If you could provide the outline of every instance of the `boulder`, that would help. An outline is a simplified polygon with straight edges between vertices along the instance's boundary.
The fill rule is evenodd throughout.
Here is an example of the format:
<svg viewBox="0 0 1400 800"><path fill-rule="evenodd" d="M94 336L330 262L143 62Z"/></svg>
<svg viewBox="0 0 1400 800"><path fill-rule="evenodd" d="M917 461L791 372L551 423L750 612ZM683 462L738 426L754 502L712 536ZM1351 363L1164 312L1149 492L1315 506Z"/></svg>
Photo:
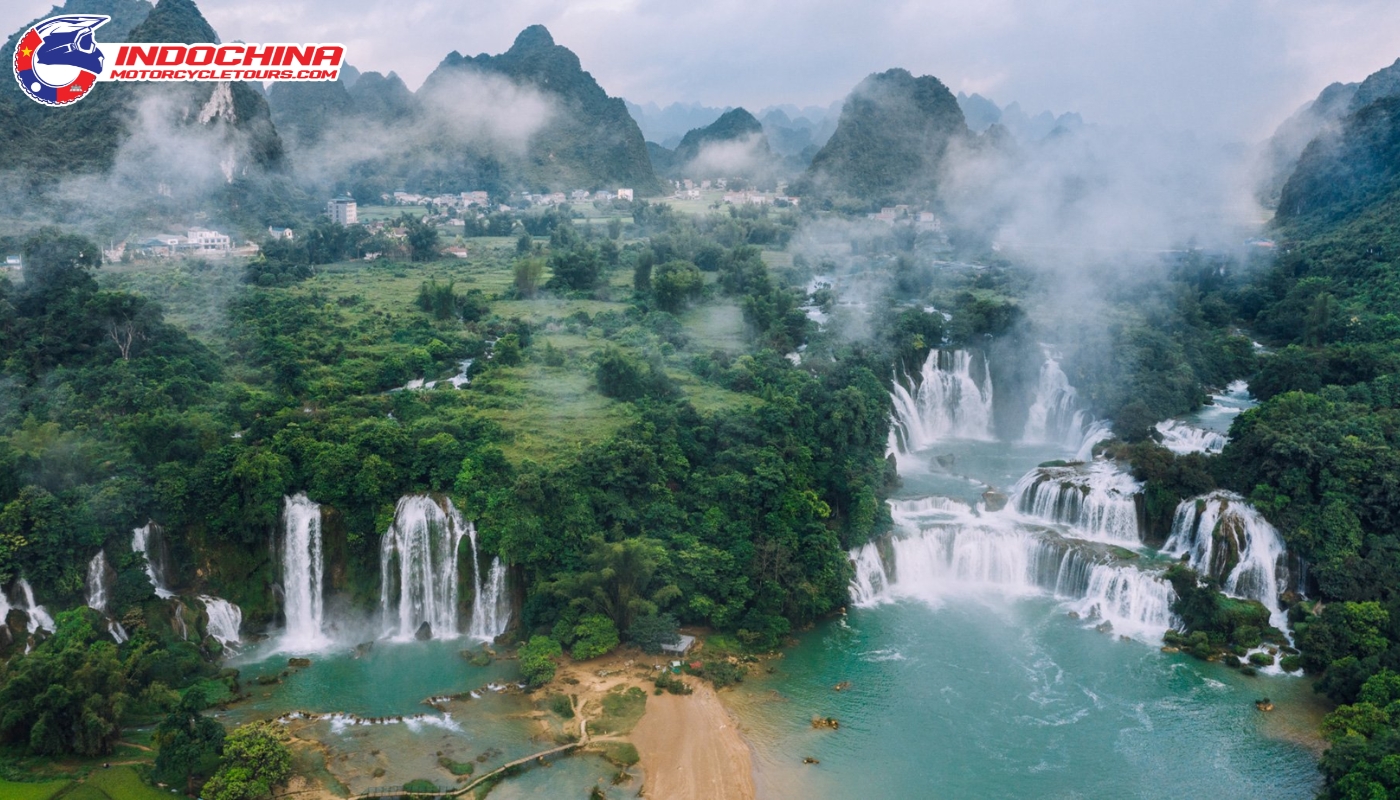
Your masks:
<svg viewBox="0 0 1400 800"><path fill-rule="evenodd" d="M415 639L422 641L426 641L432 639L433 635L431 625L425 620L419 627L415 633Z"/></svg>
<svg viewBox="0 0 1400 800"><path fill-rule="evenodd" d="M982 494L983 501L988 511L993 512L1000 511L1005 508L1008 503L1008 497L1004 494L994 489L989 489Z"/></svg>

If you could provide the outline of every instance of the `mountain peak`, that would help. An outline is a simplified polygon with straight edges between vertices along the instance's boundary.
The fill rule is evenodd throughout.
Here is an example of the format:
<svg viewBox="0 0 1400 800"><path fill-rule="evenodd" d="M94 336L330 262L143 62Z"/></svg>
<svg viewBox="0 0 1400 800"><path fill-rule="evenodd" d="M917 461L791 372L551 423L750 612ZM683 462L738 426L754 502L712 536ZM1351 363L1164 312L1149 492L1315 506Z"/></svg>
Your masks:
<svg viewBox="0 0 1400 800"><path fill-rule="evenodd" d="M178 42L187 44L202 43L219 43L217 35L192 0L159 0L144 21L130 32L126 41L135 42Z"/></svg>
<svg viewBox="0 0 1400 800"><path fill-rule="evenodd" d="M535 24L524 29L517 37L512 46L511 51L541 49L555 46L555 42L546 27L540 24Z"/></svg>

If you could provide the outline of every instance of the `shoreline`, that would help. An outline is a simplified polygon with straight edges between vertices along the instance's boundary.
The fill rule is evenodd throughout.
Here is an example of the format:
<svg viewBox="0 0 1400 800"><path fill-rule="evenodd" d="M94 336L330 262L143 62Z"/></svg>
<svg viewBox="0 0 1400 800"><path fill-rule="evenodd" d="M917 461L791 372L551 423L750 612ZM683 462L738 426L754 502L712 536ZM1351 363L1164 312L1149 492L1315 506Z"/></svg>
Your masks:
<svg viewBox="0 0 1400 800"><path fill-rule="evenodd" d="M639 753L644 776L643 796L667 800L707 800L714 797L732 800L754 800L756 794L751 746L741 733L738 721L707 682L686 675L683 680L694 690L691 695L662 694L649 697L646 712L633 730L632 740Z"/></svg>

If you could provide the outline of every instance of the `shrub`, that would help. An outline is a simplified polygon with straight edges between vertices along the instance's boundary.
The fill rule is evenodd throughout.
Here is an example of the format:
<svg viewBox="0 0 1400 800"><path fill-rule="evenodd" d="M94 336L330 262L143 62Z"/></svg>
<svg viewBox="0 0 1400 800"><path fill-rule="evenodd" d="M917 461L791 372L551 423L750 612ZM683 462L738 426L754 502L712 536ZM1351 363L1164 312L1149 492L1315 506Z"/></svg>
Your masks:
<svg viewBox="0 0 1400 800"><path fill-rule="evenodd" d="M1258 667L1264 667L1273 665L1275 661L1274 656L1266 652L1256 652L1249 655L1249 662Z"/></svg>
<svg viewBox="0 0 1400 800"><path fill-rule="evenodd" d="M520 649L518 654L522 674L530 688L536 688L549 682L554 677L557 667L553 659L562 655L562 649L558 642L545 636L535 635Z"/></svg>
<svg viewBox="0 0 1400 800"><path fill-rule="evenodd" d="M582 617L574 628L575 641L571 653L574 660L586 660L604 655L615 649L620 643L619 635L616 626L610 618L602 614L590 614Z"/></svg>

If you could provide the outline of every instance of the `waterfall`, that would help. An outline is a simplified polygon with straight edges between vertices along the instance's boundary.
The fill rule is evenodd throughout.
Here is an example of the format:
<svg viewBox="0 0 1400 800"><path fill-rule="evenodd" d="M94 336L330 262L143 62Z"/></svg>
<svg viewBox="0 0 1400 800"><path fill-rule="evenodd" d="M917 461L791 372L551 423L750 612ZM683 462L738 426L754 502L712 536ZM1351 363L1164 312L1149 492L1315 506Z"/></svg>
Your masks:
<svg viewBox="0 0 1400 800"><path fill-rule="evenodd" d="M1270 611L1271 625L1286 631L1286 615L1279 605L1279 595L1287 589L1286 545L1277 530L1240 496L1231 492L1217 491L1179 503L1175 513L1171 534L1163 549L1164 554L1183 558L1199 573L1219 580L1224 592L1231 596L1259 601Z"/></svg>
<svg viewBox="0 0 1400 800"><path fill-rule="evenodd" d="M159 541L160 529L153 521L144 526L133 530L132 550L143 555L145 563L145 571L158 597L162 599L168 599L176 596L167 587L167 572L162 548Z"/></svg>
<svg viewBox="0 0 1400 800"><path fill-rule="evenodd" d="M888 543L888 562L874 542L851 551L856 574L850 586L854 605L863 606L901 599L916 599L936 604L949 597L983 593L1004 596L1052 596L1086 619L1111 622L1113 631L1153 641L1176 622L1170 607L1175 596L1170 584L1157 575L1112 563L1102 554L1057 537L1047 537L994 517L979 523L936 524L915 533L894 536Z"/></svg>
<svg viewBox="0 0 1400 800"><path fill-rule="evenodd" d="M483 581L480 573L476 534L474 524L468 523L468 530L472 552L473 580L476 592L468 634L472 638L490 643L504 633L509 622L510 611L505 588L506 568L498 556L493 558L488 577Z"/></svg>
<svg viewBox="0 0 1400 800"><path fill-rule="evenodd" d="M86 602L89 607L106 614L109 594L107 573L108 568L105 551L100 550L89 562L85 584L86 596Z"/></svg>
<svg viewBox="0 0 1400 800"><path fill-rule="evenodd" d="M1048 351L1039 373L1036 392L1028 416L1022 440L1029 442L1077 444L1082 433L1083 417L1076 389L1071 385L1055 357Z"/></svg>
<svg viewBox="0 0 1400 800"><path fill-rule="evenodd" d="M323 632L323 561L321 519L321 507L302 493L284 498L282 560L285 630L282 647L294 649L313 649L325 645L328 641Z"/></svg>
<svg viewBox="0 0 1400 800"><path fill-rule="evenodd" d="M238 606L224 599L200 594L199 599L203 602L208 619L206 631L225 648L229 648L240 643L239 631L242 620L242 612Z"/></svg>
<svg viewBox="0 0 1400 800"><path fill-rule="evenodd" d="M17 606L26 613L28 620L28 632L32 634L41 629L51 632L56 631L56 625L54 620L43 607L36 602L31 585L22 578L17 581L16 585L22 596L22 605Z"/></svg>
<svg viewBox="0 0 1400 800"><path fill-rule="evenodd" d="M1167 420L1157 423L1156 430L1162 435L1161 445L1176 454L1199 453L1220 453L1229 439L1226 434L1198 427L1176 420Z"/></svg>
<svg viewBox="0 0 1400 800"><path fill-rule="evenodd" d="M916 381L907 386L909 379L896 374L892 391L894 410L891 444L896 452L913 452L924 449L942 439L951 438L993 440L993 393L990 373L984 359L962 350L953 351L931 350Z"/></svg>
<svg viewBox="0 0 1400 800"><path fill-rule="evenodd" d="M1067 526L1074 537L1129 546L1141 545L1136 499L1143 486L1111 462L1095 462L1083 467L1041 467L1023 476L1012 490L1011 505L1024 515Z"/></svg>
<svg viewBox="0 0 1400 800"><path fill-rule="evenodd" d="M449 499L442 505L426 495L411 495L399 499L392 525L383 537L381 551L381 613L386 636L404 639L413 638L423 624L427 623L434 638L453 638L460 634L458 626L458 552L461 541L470 529Z"/></svg>
<svg viewBox="0 0 1400 800"><path fill-rule="evenodd" d="M1074 460L1079 461L1090 461L1093 457L1093 448L1099 442L1112 437L1112 424L1105 420L1091 420L1079 422L1083 431L1078 443ZM1083 420L1082 413L1077 416Z"/></svg>

